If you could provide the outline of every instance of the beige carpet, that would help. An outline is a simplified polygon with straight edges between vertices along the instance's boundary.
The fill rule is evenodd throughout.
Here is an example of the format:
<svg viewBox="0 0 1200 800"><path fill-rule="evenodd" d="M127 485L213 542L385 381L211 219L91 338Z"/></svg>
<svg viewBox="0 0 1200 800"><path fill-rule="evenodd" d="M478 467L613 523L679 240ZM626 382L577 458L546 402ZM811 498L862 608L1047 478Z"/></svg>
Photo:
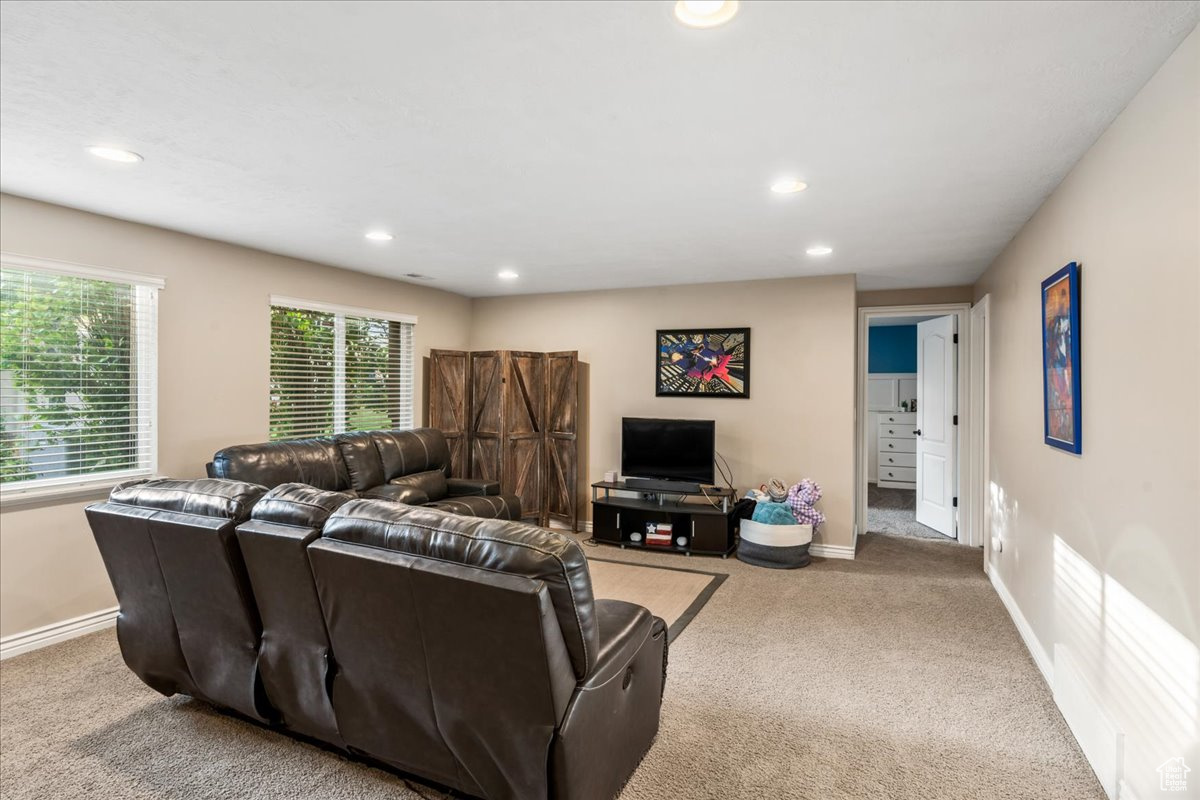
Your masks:
<svg viewBox="0 0 1200 800"><path fill-rule="evenodd" d="M588 560L595 597L622 600L642 605L666 622L669 630L669 639L673 642L700 610L726 576L682 568L635 565L593 557Z"/></svg>
<svg viewBox="0 0 1200 800"><path fill-rule="evenodd" d="M1100 800L1104 797L1002 606L980 570L981 552L953 544L867 535L857 561L820 560L795 572L760 569L739 562L602 548L588 555L638 563L701 568L730 575L672 647L659 739L622 794L623 800L819 798L823 800ZM396 799L438 796L430 790L230 717L188 699L164 699L138 682L123 666L110 630L0 663L0 794L7 800L54 798L204 798Z"/></svg>

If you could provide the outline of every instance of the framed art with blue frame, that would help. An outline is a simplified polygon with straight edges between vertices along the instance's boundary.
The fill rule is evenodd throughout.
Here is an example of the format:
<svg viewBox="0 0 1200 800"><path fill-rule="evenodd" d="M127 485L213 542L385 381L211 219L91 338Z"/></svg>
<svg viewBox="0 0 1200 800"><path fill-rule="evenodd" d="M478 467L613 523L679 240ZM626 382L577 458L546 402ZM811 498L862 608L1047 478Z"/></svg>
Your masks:
<svg viewBox="0 0 1200 800"><path fill-rule="evenodd" d="M1077 262L1070 262L1041 283L1044 419L1045 444L1076 454L1081 454L1081 343L1079 269Z"/></svg>

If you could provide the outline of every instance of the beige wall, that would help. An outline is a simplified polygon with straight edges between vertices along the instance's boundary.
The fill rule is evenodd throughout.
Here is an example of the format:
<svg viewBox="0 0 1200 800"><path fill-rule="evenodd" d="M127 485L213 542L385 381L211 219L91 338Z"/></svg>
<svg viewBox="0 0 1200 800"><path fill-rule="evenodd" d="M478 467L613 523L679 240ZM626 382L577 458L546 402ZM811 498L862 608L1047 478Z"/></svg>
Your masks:
<svg viewBox="0 0 1200 800"><path fill-rule="evenodd" d="M821 507L829 518L818 541L845 546L852 544L855 299L853 275L734 283L480 299L475 300L471 345L475 349L579 350L581 360L590 364L588 467L591 480L603 480L603 472L620 468L620 421L623 416L700 418L717 420L717 449L731 462L737 489L755 487L774 475L789 481L812 476L824 489ZM655 330L702 325L751 328L751 399L656 398L654 392Z"/></svg>
<svg viewBox="0 0 1200 800"><path fill-rule="evenodd" d="M924 288L896 290L863 291L857 292L856 303L858 307L874 307L958 303L969 303L973 301L974 291L972 286Z"/></svg>
<svg viewBox="0 0 1200 800"><path fill-rule="evenodd" d="M1155 766L1180 755L1195 769L1200 762L1196 733L1200 722L1200 442L1200 121L1200 33L1194 31L1080 162L979 281L974 293L991 297L991 472L994 534L1003 540L1003 551L993 555L991 563L1051 659L1056 645L1066 645L1126 737L1126 779L1140 798L1159 796ZM1043 444L1039 282L1071 260L1081 262L1082 456L1066 454Z"/></svg>
<svg viewBox="0 0 1200 800"><path fill-rule="evenodd" d="M468 340L470 302L467 298L421 286L378 278L6 195L0 196L0 249L9 252L161 275L167 280L160 298L159 373L159 472L175 477L202 476L205 463L221 445L264 440L268 433L269 295L274 294L418 315L415 343L419 356L432 347L464 347ZM81 511L87 500L5 509L0 520L0 634L5 636L113 606L116 601ZM424 408L418 382L416 408Z"/></svg>

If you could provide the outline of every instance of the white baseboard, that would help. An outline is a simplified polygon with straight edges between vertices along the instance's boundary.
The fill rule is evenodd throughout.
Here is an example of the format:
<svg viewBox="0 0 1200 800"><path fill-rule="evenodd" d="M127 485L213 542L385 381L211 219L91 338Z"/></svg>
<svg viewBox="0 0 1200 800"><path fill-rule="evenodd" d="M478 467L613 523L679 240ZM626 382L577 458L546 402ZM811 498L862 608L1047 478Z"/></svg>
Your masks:
<svg viewBox="0 0 1200 800"><path fill-rule="evenodd" d="M1138 800L1138 797L1125 781L1122 780L1118 782L1118 800Z"/></svg>
<svg viewBox="0 0 1200 800"><path fill-rule="evenodd" d="M1057 642L1054 646L1054 675L1053 698L1067 724L1108 797L1115 800L1120 796L1124 761L1124 734L1108 715L1101 698L1077 664L1068 646Z"/></svg>
<svg viewBox="0 0 1200 800"><path fill-rule="evenodd" d="M854 546L844 545L835 545L816 543L810 545L809 551L810 555L825 558L843 559L852 560L855 558L855 550Z"/></svg>
<svg viewBox="0 0 1200 800"><path fill-rule="evenodd" d="M0 639L0 660L91 633L114 625L119 612L118 606L24 632L11 635Z"/></svg>
<svg viewBox="0 0 1200 800"><path fill-rule="evenodd" d="M1017 630L1043 676L1048 686L1053 689L1054 683L1053 679L1054 675L1053 660L1038 640L1031 627L1008 590L1000 578L998 572L994 567L986 571L993 586L1013 621Z"/></svg>

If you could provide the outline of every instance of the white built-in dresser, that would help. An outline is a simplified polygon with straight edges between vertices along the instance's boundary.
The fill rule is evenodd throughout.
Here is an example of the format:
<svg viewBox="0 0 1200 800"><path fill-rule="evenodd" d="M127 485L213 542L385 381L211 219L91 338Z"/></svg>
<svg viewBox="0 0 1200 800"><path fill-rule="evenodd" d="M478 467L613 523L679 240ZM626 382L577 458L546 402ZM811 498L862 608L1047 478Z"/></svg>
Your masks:
<svg viewBox="0 0 1200 800"><path fill-rule="evenodd" d="M881 412L877 414L878 436L878 460L877 485L886 488L915 489L916 455L916 437L915 432L916 412Z"/></svg>

